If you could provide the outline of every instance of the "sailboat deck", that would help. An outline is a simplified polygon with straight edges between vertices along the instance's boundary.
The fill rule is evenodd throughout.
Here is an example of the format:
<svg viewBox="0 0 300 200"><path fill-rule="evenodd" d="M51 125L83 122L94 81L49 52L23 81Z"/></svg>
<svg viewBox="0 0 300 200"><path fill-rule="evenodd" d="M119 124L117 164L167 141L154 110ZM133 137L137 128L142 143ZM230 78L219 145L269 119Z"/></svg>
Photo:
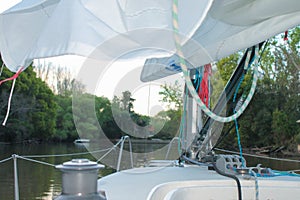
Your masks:
<svg viewBox="0 0 300 200"><path fill-rule="evenodd" d="M138 168L122 171L103 178L98 181L98 190L105 193L108 200L121 200L126 196L133 200L158 200L162 199L166 200L189 199L199 199L200 195L202 199L237 199L238 192L236 183L233 179L219 175L216 172L205 167L187 165L183 167L152 167ZM256 191L258 191L260 199L292 199L300 195L300 178L291 176L261 177L258 178L258 190L256 190L255 179L254 177L246 176L238 176L241 184L243 199L255 199Z"/></svg>

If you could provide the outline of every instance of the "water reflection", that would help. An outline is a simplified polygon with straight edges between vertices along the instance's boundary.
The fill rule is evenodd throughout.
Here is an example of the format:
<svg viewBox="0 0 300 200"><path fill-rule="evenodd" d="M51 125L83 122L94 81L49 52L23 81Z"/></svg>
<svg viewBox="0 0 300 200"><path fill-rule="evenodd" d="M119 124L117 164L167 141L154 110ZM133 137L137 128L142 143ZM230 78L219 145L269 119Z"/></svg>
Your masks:
<svg viewBox="0 0 300 200"><path fill-rule="evenodd" d="M20 159L18 159L17 162L18 167L19 189L20 199L28 200L39 199L45 200L52 199L56 196L60 194L61 190L61 172L53 167L35 163ZM13 154L22 155L60 154L65 153L81 152L86 151L86 149L80 148L76 148L74 144L45 144L41 145L14 145L12 146L8 145L0 146L1 153L0 160L9 157ZM13 200L14 198L14 186L13 165L13 161L11 160L4 163L0 164L0 199ZM66 157L59 157L37 158L33 158L37 160L53 164L60 164L71 159L72 159L71 155ZM90 155L80 156L92 159Z"/></svg>

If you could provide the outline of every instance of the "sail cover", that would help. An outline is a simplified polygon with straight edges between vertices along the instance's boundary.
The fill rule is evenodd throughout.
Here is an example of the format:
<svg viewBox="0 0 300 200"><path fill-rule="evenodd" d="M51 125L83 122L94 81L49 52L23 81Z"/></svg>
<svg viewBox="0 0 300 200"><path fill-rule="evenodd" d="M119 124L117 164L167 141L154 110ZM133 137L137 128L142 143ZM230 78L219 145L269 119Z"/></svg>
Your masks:
<svg viewBox="0 0 300 200"><path fill-rule="evenodd" d="M212 5L203 22L198 28L192 38L183 45L182 50L185 58L188 62L188 67L192 68L193 66L198 67L211 62L216 61L237 51L254 45L300 24L300 0L294 0L283 1L279 0L215 0ZM179 60L175 53L173 56L158 58L151 58L146 60L141 76L141 81L151 81L180 72Z"/></svg>
<svg viewBox="0 0 300 200"><path fill-rule="evenodd" d="M9 69L15 72L21 67L26 68L34 59L69 54L88 56L100 45L114 37L121 35L127 40L117 40L106 46L105 51L110 57L119 56L115 53L120 49L132 48L139 49L150 47L152 51L158 51L162 48L151 48L160 46L155 44L168 44L161 46L167 48L168 55L164 58L152 59L147 60L141 76L142 81L150 81L179 71L178 59L175 55L176 50L172 33L172 0L50 0L24 0L18 4L0 15L0 49L2 58ZM179 2L178 10L179 22L179 31L182 37L183 52L189 63L190 67L199 66L220 58L264 40L300 23L300 0L290 0L286 1L278 0L205 0L198 1L186 0ZM129 34L134 30L147 30L144 34ZM168 34L162 33L156 30L167 30ZM134 56L134 52L129 55Z"/></svg>
<svg viewBox="0 0 300 200"><path fill-rule="evenodd" d="M126 42L113 42L106 48L107 52L113 52L121 49L132 48L132 44L137 48L144 48L154 43L166 43L170 44L170 49L175 49L172 34L172 0L64 0L24 0L0 15L0 49L2 57L7 67L12 71L17 71L21 66L25 68L35 59L61 55L72 54L84 56L88 56L100 45L106 41L121 34L127 38ZM189 0L180 2L178 8L181 12L179 19L180 32L190 38L198 27L205 9L210 5L212 0L207 0L195 1ZM158 30L162 29L167 30L170 34L166 37L162 37ZM129 34L135 30L142 30L147 29L146 34ZM110 56L117 56L113 54Z"/></svg>

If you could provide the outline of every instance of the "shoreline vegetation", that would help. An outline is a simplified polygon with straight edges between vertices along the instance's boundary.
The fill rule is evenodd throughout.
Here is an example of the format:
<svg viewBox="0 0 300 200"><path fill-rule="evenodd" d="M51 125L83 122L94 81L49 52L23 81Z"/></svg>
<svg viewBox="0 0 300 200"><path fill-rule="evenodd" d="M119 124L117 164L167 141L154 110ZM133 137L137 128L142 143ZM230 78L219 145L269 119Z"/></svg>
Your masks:
<svg viewBox="0 0 300 200"><path fill-rule="evenodd" d="M158 140L170 140L177 135L180 128L182 113L182 102L183 96L182 87L178 83L173 85L163 85L159 93L162 97L162 102L170 106L169 108L160 112L155 116L147 116L135 112L134 107L135 100L129 91L125 91L119 96L114 96L113 100L87 93L84 85L71 77L70 73L62 68L50 66L31 66L19 75L12 101L10 113L6 126L0 126L0 145L11 143L32 144L52 142L56 143L65 142L72 142L78 138L78 127L81 132L80 137L89 139L97 137L100 125L102 130L109 139L117 140L128 133L134 133L135 137L146 138L156 133L154 137ZM300 58L300 26L289 31L288 43L283 43L281 37L277 36L271 39L263 52L260 61L260 76L253 99L243 114L238 120L238 128L242 146L245 151L252 148L253 151L261 153L273 153L298 154L297 146L300 142L300 123L296 123L300 118ZM241 52L222 59L218 62L216 67L221 80L225 81L229 79L241 56ZM234 122L224 124L221 135L222 140L218 144L218 148L225 149L238 149L236 134ZM1 85L0 96L0 120L5 119L12 82L7 82ZM243 96L248 94L251 83L252 74L246 74L236 98L243 101ZM232 99L228 102L226 116L230 116L236 104ZM11 77L13 73L4 68L2 77ZM78 95L76 104L80 105L74 109L72 103L73 95ZM55 75L51 85L48 81L50 70ZM224 86L216 87L212 88L215 93L221 92ZM218 98L211 98L211 108L215 105ZM212 84L216 81L212 75ZM97 119L92 115L88 113L96 114ZM95 105L92 108L86 105ZM3 62L0 58L0 66ZM116 121L121 118L121 122Z"/></svg>
<svg viewBox="0 0 300 200"><path fill-rule="evenodd" d="M276 157L295 157L300 159L300 152L294 151L289 151L286 146L267 146L263 147L243 148L243 153L248 154L261 156ZM132 144L136 144L153 145L162 144L166 145L170 143L172 140L164 140L153 138L155 139L137 139L131 138L130 140ZM24 141L17 142L13 143L5 142L0 142L0 146L13 145L36 145L53 144L57 144L57 142L50 141L46 142L47 141L33 140L26 140ZM120 140L117 139L112 139L111 142L115 144ZM73 142L59 142L59 144L71 144L75 142ZM239 155L238 149L233 149L229 151L235 152ZM90 143L96 143L92 139ZM125 143L128 143L128 140L126 140ZM173 141L173 144L177 142Z"/></svg>

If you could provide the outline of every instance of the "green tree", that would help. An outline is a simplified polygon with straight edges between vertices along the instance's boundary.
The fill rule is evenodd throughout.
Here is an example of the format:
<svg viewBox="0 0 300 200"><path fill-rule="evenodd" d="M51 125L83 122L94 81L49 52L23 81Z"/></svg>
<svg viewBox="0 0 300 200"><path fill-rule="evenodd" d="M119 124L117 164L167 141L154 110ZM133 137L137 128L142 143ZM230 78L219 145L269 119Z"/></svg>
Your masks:
<svg viewBox="0 0 300 200"><path fill-rule="evenodd" d="M73 98L59 95L56 95L55 100L57 104L57 108L56 113L57 111L56 124L56 131L54 135L53 134L53 139L59 141L74 141L78 136L74 122L72 111L72 99Z"/></svg>
<svg viewBox="0 0 300 200"><path fill-rule="evenodd" d="M75 122L77 131L79 132L81 137L91 139L97 139L98 134L99 136L98 123L99 123L97 119L95 119L95 106L94 108L95 100L95 96L91 94L85 93L84 94L78 95L74 97L73 98L73 105L72 103L74 122Z"/></svg>
<svg viewBox="0 0 300 200"><path fill-rule="evenodd" d="M179 109L180 110L168 109L170 110L160 112L155 116L158 120L159 119L164 122L164 125L160 132L155 135L155 138L167 139L171 139L177 135L179 134L180 125L181 117L181 110Z"/></svg>
<svg viewBox="0 0 300 200"><path fill-rule="evenodd" d="M36 75L31 66L19 75L16 81L14 93L12 97L11 112L6 126L0 128L1 133L6 140L13 141L20 141L32 138L35 138L39 140L49 140L55 131L55 126L56 104L54 100L54 95L47 85L40 79L35 77ZM10 81L1 85L2 88L0 92L1 110L0 116L3 120L6 113L8 97L9 95L12 82ZM11 77L13 74L5 68L2 73L2 77Z"/></svg>
<svg viewBox="0 0 300 200"><path fill-rule="evenodd" d="M159 93L162 97L161 101L167 104L168 110L159 112L155 117L155 119L160 119L164 124L163 128L160 131L160 132L155 135L156 138L167 139L171 139L176 136L179 132L180 123L181 119L181 115L183 102L183 96L182 87L177 80L176 80L174 84L165 84L161 86L161 90L162 89ZM163 124L160 124L159 127Z"/></svg>
<svg viewBox="0 0 300 200"><path fill-rule="evenodd" d="M300 117L300 84L299 80L300 76L300 62L299 58L300 30L298 26L290 31L289 43L282 43L283 39L277 36L271 39L265 49L260 60L259 68L261 73L256 90L255 95L250 104L243 115L238 119L243 145L247 147L276 145L277 146L281 145L290 146L295 137L299 132L299 128L297 128L296 120ZM226 124L227 129L232 124ZM231 131L234 136L235 129Z"/></svg>
<svg viewBox="0 0 300 200"><path fill-rule="evenodd" d="M130 113L134 112L133 109L133 102L136 100L132 98L132 95L130 91L125 91L123 92L122 93L122 98L120 100L120 106L121 106L120 108L125 111L128 111Z"/></svg>
<svg viewBox="0 0 300 200"><path fill-rule="evenodd" d="M174 84L168 84L166 83L163 85L161 87L162 90L158 94L162 96L162 102L166 103L168 108L177 110L181 109L183 103L182 94L182 87L179 83L177 79Z"/></svg>
<svg viewBox="0 0 300 200"><path fill-rule="evenodd" d="M116 123L113 117L112 110L113 105L118 108L119 108L120 104L118 97L115 96L112 102L107 98L105 97L96 97L95 102L95 108L97 117L102 130L107 137L111 139L117 139L121 138L122 134L120 129Z"/></svg>

